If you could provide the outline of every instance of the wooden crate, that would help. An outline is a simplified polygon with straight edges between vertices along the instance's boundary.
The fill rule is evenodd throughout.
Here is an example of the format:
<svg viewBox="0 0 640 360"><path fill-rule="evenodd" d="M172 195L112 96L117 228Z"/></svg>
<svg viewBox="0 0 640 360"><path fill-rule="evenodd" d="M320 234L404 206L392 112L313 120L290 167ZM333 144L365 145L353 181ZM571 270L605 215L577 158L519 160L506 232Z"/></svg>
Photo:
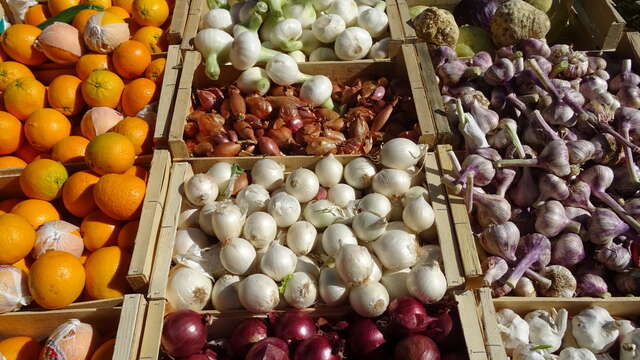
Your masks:
<svg viewBox="0 0 640 360"><path fill-rule="evenodd" d="M131 294L119 299L118 303L108 307L95 308L55 310L42 312L35 311L6 313L0 316L0 340L14 336L28 336L42 342L47 339L58 326L71 319L77 319L83 322L93 325L101 336L101 343L111 338L116 338L113 359L126 360L133 360L138 358L138 352L143 331L147 302L141 294Z"/></svg>
<svg viewBox="0 0 640 360"><path fill-rule="evenodd" d="M472 291L455 291L453 296L456 300L469 360L487 360L479 319L477 315L477 306ZM149 304L143 336L140 348L139 360L157 360L160 352L160 340L162 332L162 323L166 308L165 300L151 300ZM263 318L267 316L249 313L245 311L237 311L222 313L215 311L201 311L214 316L214 322L209 328L209 338L216 338L228 337L236 326L242 321L249 318ZM314 317L324 317L330 319L343 319L349 312L348 306L338 308L317 308L304 310Z"/></svg>
<svg viewBox="0 0 640 360"><path fill-rule="evenodd" d="M167 52L165 68L158 102L158 106L154 131L154 143L155 147L167 148L168 145L167 140L171 116L173 112L173 108L175 103L175 94L180 77L180 70L182 66L182 52L179 45L170 45Z"/></svg>
<svg viewBox="0 0 640 360"><path fill-rule="evenodd" d="M224 161L237 164L244 169L250 169L259 158L235 158L193 159L188 162L178 162L173 164L169 183L167 200L162 219L156 254L147 297L150 300L166 299L166 289L169 271L171 266L173 249L178 219L182 205L182 197L180 190L182 183L196 173L206 172L214 163ZM430 235L433 239L437 238L442 251L444 271L449 288L460 288L464 283L464 278L460 265L460 255L455 241L450 212L447 201L444 186L441 182L439 170L435 154L429 153L425 156L424 169L426 176L426 185L431 197L431 204L435 213L435 232ZM321 157L301 156L271 157L285 166L287 172L300 167L312 168ZM335 156L340 161L345 163L357 157L350 155Z"/></svg>

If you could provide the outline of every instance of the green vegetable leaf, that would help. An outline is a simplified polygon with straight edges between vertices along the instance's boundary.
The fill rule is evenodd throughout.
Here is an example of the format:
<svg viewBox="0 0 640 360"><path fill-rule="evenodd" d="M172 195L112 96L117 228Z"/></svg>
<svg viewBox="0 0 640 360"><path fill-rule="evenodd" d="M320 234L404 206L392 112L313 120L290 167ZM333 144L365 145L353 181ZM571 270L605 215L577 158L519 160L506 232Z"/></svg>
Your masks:
<svg viewBox="0 0 640 360"><path fill-rule="evenodd" d="M48 19L42 23L37 26L42 30L55 22L61 22L65 23L70 24L78 13L83 10L90 9L100 11L104 11L104 8L100 6L91 4L83 4L74 6L63 11Z"/></svg>
<svg viewBox="0 0 640 360"><path fill-rule="evenodd" d="M544 350L552 348L552 346L550 345L538 345L540 346L533 347L531 350L531 351Z"/></svg>

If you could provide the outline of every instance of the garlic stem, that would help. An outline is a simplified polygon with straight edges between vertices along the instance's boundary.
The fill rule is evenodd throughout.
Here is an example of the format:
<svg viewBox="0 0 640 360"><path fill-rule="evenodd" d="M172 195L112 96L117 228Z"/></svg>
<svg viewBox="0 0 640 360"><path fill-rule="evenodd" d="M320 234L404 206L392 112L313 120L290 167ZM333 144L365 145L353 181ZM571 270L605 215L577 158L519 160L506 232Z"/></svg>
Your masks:
<svg viewBox="0 0 640 360"><path fill-rule="evenodd" d="M545 121L541 114L539 110L535 110L531 113L531 117L535 119L535 120L538 124L552 140L562 140L556 131L552 129L550 125Z"/></svg>
<svg viewBox="0 0 640 360"><path fill-rule="evenodd" d="M448 150L447 152L452 164L452 171L453 169L455 176L459 176L462 170L462 167L454 151L452 150Z"/></svg>
<svg viewBox="0 0 640 360"><path fill-rule="evenodd" d="M543 289L547 289L551 287L552 283L552 281L536 272L530 269L526 269L528 270L525 270L525 276L537 282Z"/></svg>
<svg viewBox="0 0 640 360"><path fill-rule="evenodd" d="M474 178L474 174L470 172L467 176L466 183L465 200L465 204L468 212L470 215L473 209L473 200Z"/></svg>
<svg viewBox="0 0 640 360"><path fill-rule="evenodd" d="M521 142L517 133L517 126L514 121L506 121L501 124L501 128L504 129L511 140L515 148L517 157L522 159L525 158L525 154L523 146Z"/></svg>

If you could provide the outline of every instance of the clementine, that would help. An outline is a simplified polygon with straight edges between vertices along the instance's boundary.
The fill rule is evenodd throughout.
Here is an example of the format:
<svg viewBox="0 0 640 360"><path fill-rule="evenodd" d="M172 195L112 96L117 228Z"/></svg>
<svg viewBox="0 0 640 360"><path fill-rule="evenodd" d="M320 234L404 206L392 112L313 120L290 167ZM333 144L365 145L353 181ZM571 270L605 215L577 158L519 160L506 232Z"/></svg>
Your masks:
<svg viewBox="0 0 640 360"><path fill-rule="evenodd" d="M113 6L117 6L122 8L126 10L130 15L132 11L132 6L133 0L112 0L112 2Z"/></svg>
<svg viewBox="0 0 640 360"><path fill-rule="evenodd" d="M0 156L0 169L5 169L24 168L27 164L26 162L19 158L14 156Z"/></svg>
<svg viewBox="0 0 640 360"><path fill-rule="evenodd" d="M23 142L22 146L16 151L15 155L16 155L21 159L26 162L29 163L35 160L40 156L41 152L38 151L33 148L28 142Z"/></svg>
<svg viewBox="0 0 640 360"><path fill-rule="evenodd" d="M5 155L10 154L18 150L18 148L22 145L23 139L22 124L19 120L9 113L0 110L0 155Z"/></svg>
<svg viewBox="0 0 640 360"><path fill-rule="evenodd" d="M29 256L26 257L11 265L18 268L24 271L27 276L29 273L29 269L33 263L33 259Z"/></svg>
<svg viewBox="0 0 640 360"><path fill-rule="evenodd" d="M91 4L95 5L100 6L104 9L109 9L112 5L112 4L111 0L81 0L80 3L83 4Z"/></svg>
<svg viewBox="0 0 640 360"><path fill-rule="evenodd" d="M10 211L13 214L19 215L26 219L31 224L34 229L38 229L43 224L50 221L60 220L60 215L56 208L50 203L44 200L32 199L26 199L28 200L23 200L15 204Z"/></svg>
<svg viewBox="0 0 640 360"><path fill-rule="evenodd" d="M3 95L4 104L7 111L12 114L20 120L24 120L35 111L44 107L45 105L45 100L46 90L45 86L33 77L24 77L15 80L7 85Z"/></svg>
<svg viewBox="0 0 640 360"><path fill-rule="evenodd" d="M10 265L27 256L35 244L35 231L29 222L23 217L15 214L5 213L0 216L0 265Z"/></svg>
<svg viewBox="0 0 640 360"><path fill-rule="evenodd" d="M59 162L48 159L39 159L32 162L25 167L19 179L20 186L24 194L29 198L38 199L49 201L53 200L61 196L62 187L68 176L66 168Z"/></svg>
<svg viewBox="0 0 640 360"><path fill-rule="evenodd" d="M89 142L90 141L81 136L68 136L57 142L53 147L51 151L51 159L57 161L64 163L77 162L83 161L85 152Z"/></svg>
<svg viewBox="0 0 640 360"><path fill-rule="evenodd" d="M33 299L42 307L48 309L56 309L65 307L72 303L81 295L85 282L85 271L79 259L67 252L54 250L46 253L38 258L31 267L28 280L30 292Z"/></svg>
<svg viewBox="0 0 640 360"><path fill-rule="evenodd" d="M71 175L63 187L62 196L63 203L66 209L73 215L81 218L85 217L95 210L97 209L93 195L93 188L100 178L88 171L80 171Z"/></svg>
<svg viewBox="0 0 640 360"><path fill-rule="evenodd" d="M5 61L0 63L0 91L4 91L10 83L20 78L29 77L34 78L35 76L28 67L18 62L12 61Z"/></svg>
<svg viewBox="0 0 640 360"><path fill-rule="evenodd" d="M134 40L129 40L120 44L114 51L112 55L112 59L115 70L121 76L126 79L133 79L141 76L151 62L151 55L147 47L142 42Z"/></svg>
<svg viewBox="0 0 640 360"><path fill-rule="evenodd" d="M47 58L43 53L37 50L34 46L35 41L42 31L38 27L27 24L16 24L7 28L3 34L1 40L4 51L13 59L25 65L39 65L45 62Z"/></svg>
<svg viewBox="0 0 640 360"><path fill-rule="evenodd" d="M149 175L148 171L144 168L136 165L134 165L122 174L134 175L146 182L148 179L148 175Z"/></svg>
<svg viewBox="0 0 640 360"><path fill-rule="evenodd" d="M90 141L85 154L85 161L90 169L98 174L102 175L110 173L122 173L129 169L133 164L135 159L135 148L132 142L125 136L117 133L110 132L96 136Z"/></svg>
<svg viewBox="0 0 640 360"><path fill-rule="evenodd" d="M150 152L152 147L152 132L148 123L144 120L137 117L127 117L116 125L113 129L114 132L124 135L133 143L136 155Z"/></svg>
<svg viewBox="0 0 640 360"><path fill-rule="evenodd" d="M70 116L77 115L82 109L84 105L84 101L81 92L80 87L82 80L75 76L69 75L62 75L55 78L49 85L47 95L49 106L57 110L66 116Z"/></svg>
<svg viewBox="0 0 640 360"><path fill-rule="evenodd" d="M145 182L136 176L120 174L108 174L101 177L94 187L93 193L95 202L99 209L108 216L117 220L133 220L139 216L143 203L146 187Z"/></svg>
<svg viewBox="0 0 640 360"><path fill-rule="evenodd" d="M135 239L137 235L137 231L139 226L139 220L134 220L136 221L131 221L124 225L121 229L118 235L117 241L117 245L124 250L132 254L135 243Z"/></svg>
<svg viewBox="0 0 640 360"><path fill-rule="evenodd" d="M30 337L24 336L15 336L0 341L0 354L2 354L6 360L28 360L37 359L41 350L41 346L39 342Z"/></svg>
<svg viewBox="0 0 640 360"><path fill-rule="evenodd" d="M110 70L111 66L109 57L105 54L86 54L81 56L75 66L76 74L80 79L84 80L88 77L90 73L96 70Z"/></svg>
<svg viewBox="0 0 640 360"><path fill-rule="evenodd" d="M145 77L157 83L161 82L163 78L165 65L167 60L164 58L157 58L152 61L145 71Z"/></svg>
<svg viewBox="0 0 640 360"><path fill-rule="evenodd" d="M128 83L124 88L121 100L123 111L127 116L136 116L138 112L155 99L156 95L156 84L152 80L145 78L138 78Z"/></svg>
<svg viewBox="0 0 640 360"><path fill-rule="evenodd" d="M37 4L30 7L26 12L24 22L30 25L37 26L45 21L50 17L50 13L47 7L41 4Z"/></svg>
<svg viewBox="0 0 640 360"><path fill-rule="evenodd" d="M79 4L79 0L49 0L48 3L48 7L51 14L51 15L55 15L62 11L63 11L74 6L80 5Z"/></svg>
<svg viewBox="0 0 640 360"><path fill-rule="evenodd" d="M71 132L71 124L65 115L53 109L47 108L35 110L25 121L24 128L25 136L31 145L38 151L47 152L59 141L69 136Z"/></svg>
<svg viewBox="0 0 640 360"><path fill-rule="evenodd" d="M166 0L134 0L132 6L132 16L138 24L145 26L155 26L159 27L162 26L169 16L169 6Z"/></svg>
<svg viewBox="0 0 640 360"><path fill-rule="evenodd" d="M82 9L74 18L72 24L79 32L81 36L82 35L84 31L85 26L91 16L97 13L99 11L92 9Z"/></svg>
<svg viewBox="0 0 640 360"><path fill-rule="evenodd" d="M124 88L124 83L120 77L111 71L105 70L98 70L91 72L83 82L81 88L84 99L88 105L93 107L104 106L114 108L119 104L121 95Z"/></svg>
<svg viewBox="0 0 640 360"><path fill-rule="evenodd" d="M99 346L93 354L90 360L111 360L113 356L116 338L112 339L108 340Z"/></svg>
<svg viewBox="0 0 640 360"><path fill-rule="evenodd" d="M105 246L112 246L117 245L117 237L122 223L109 217L99 210L96 210L85 217L80 226L81 235L84 241L85 248L90 251L94 251Z"/></svg>
<svg viewBox="0 0 640 360"><path fill-rule="evenodd" d="M94 107L87 111L82 118L80 125L80 130L83 136L90 140L97 136L105 133L111 130L116 125L123 120L123 114L109 107Z"/></svg>
<svg viewBox="0 0 640 360"><path fill-rule="evenodd" d="M154 26L143 26L134 34L133 39L142 43L146 46L151 53L159 53L167 50L167 44L166 35L161 28Z"/></svg>
<svg viewBox="0 0 640 360"><path fill-rule="evenodd" d="M111 7L106 9L105 11L109 12L122 18L122 19L126 19L130 17L130 15L128 11L127 10L117 6L113 6Z"/></svg>
<svg viewBox="0 0 640 360"><path fill-rule="evenodd" d="M86 291L89 296L94 299L104 299L121 297L130 290L126 277L131 259L131 255L117 246L102 247L89 255L85 264L86 276Z"/></svg>

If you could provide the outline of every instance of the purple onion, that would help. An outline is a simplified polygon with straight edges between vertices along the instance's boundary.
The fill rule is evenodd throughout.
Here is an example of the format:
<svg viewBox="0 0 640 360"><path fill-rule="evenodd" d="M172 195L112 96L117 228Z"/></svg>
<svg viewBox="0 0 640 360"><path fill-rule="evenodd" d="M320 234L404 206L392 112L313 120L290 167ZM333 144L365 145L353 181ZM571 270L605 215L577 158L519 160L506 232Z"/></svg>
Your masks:
<svg viewBox="0 0 640 360"><path fill-rule="evenodd" d="M350 326L348 340L352 353L358 356L367 356L372 353L386 342L384 336L373 321L370 319L359 319Z"/></svg>
<svg viewBox="0 0 640 360"><path fill-rule="evenodd" d="M453 14L458 24L463 25L468 24L480 27L486 30L490 30L491 22L492 18L498 7L498 1L494 0L463 0L455 7Z"/></svg>
<svg viewBox="0 0 640 360"><path fill-rule="evenodd" d="M289 360L289 350L287 344L281 339L274 337L268 337L259 341L252 345L244 360Z"/></svg>

